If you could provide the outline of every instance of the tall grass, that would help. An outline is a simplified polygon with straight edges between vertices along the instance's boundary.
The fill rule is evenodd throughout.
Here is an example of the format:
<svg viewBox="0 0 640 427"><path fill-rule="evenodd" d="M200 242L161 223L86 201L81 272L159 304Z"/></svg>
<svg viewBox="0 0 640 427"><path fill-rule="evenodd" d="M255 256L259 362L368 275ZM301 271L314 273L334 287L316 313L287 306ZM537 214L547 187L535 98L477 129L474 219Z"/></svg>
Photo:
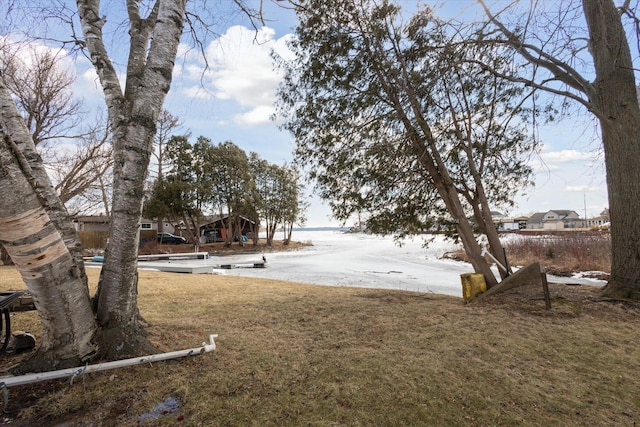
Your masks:
<svg viewBox="0 0 640 427"><path fill-rule="evenodd" d="M537 235L513 235L502 242L511 265L525 265L532 262L539 262L544 265L549 272L564 274L576 271L597 271L609 273L611 261L611 243L609 234L583 232Z"/></svg>

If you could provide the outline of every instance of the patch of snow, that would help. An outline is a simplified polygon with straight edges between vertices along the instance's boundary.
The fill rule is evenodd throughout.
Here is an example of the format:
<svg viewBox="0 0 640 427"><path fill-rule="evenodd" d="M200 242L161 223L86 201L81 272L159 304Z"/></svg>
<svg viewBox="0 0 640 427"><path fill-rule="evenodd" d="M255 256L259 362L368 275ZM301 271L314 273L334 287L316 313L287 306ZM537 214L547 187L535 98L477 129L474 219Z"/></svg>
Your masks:
<svg viewBox="0 0 640 427"><path fill-rule="evenodd" d="M597 279L597 277L607 277L608 273L603 272L599 271L583 271L585 272L580 272L573 274L572 278L575 279L584 280L588 281L593 282L598 285L602 284L602 285L606 284L606 280Z"/></svg>

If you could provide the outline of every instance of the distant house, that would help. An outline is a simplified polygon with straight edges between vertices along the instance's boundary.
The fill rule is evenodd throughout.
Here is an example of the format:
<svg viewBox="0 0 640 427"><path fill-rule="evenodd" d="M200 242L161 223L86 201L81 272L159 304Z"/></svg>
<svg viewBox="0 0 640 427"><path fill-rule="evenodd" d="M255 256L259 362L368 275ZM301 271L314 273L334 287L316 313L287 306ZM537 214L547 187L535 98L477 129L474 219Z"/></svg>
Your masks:
<svg viewBox="0 0 640 427"><path fill-rule="evenodd" d="M519 217L511 218L506 217L500 218L497 224L497 229L503 231L511 231L518 230L526 228L527 224L528 217L524 216Z"/></svg>
<svg viewBox="0 0 640 427"><path fill-rule="evenodd" d="M532 215L527 219L526 224L526 229L543 229L544 227L544 220L545 212L539 212Z"/></svg>
<svg viewBox="0 0 640 427"><path fill-rule="evenodd" d="M526 229L560 230L570 228L579 228L583 226L583 221L575 211L571 210L552 210L545 212L540 212L536 213L529 218L526 223Z"/></svg>
<svg viewBox="0 0 640 427"><path fill-rule="evenodd" d="M109 216L99 215L95 215L93 216L78 216L72 220L76 231L109 231L110 222L111 218ZM157 223L149 219L143 218L140 223L140 230L157 230Z"/></svg>
<svg viewBox="0 0 640 427"><path fill-rule="evenodd" d="M546 212L544 219L544 229L555 230L570 228L579 228L583 226L583 222L575 211L569 210L554 210Z"/></svg>
<svg viewBox="0 0 640 427"><path fill-rule="evenodd" d="M73 219L72 221L77 232L78 231L109 231L110 221L110 217L106 216L80 216Z"/></svg>
<svg viewBox="0 0 640 427"><path fill-rule="evenodd" d="M610 224L609 210L606 208L597 216L593 217L586 220L586 227L591 228L598 228L605 227Z"/></svg>
<svg viewBox="0 0 640 427"><path fill-rule="evenodd" d="M210 243L214 242L225 241L229 231L229 215L219 216L214 217L200 225L200 230L199 234L201 243ZM247 238L251 238L253 234L253 230L255 222L245 217L239 216L238 218L241 229L240 234L243 236L247 236Z"/></svg>

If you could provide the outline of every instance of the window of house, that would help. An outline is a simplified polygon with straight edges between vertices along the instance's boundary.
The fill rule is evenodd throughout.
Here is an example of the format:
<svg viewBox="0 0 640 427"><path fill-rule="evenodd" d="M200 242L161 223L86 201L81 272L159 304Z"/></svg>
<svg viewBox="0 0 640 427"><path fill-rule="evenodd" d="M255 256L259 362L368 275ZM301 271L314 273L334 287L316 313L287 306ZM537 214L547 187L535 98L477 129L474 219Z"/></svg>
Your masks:
<svg viewBox="0 0 640 427"><path fill-rule="evenodd" d="M141 229L151 229L151 223L142 223L141 225Z"/></svg>

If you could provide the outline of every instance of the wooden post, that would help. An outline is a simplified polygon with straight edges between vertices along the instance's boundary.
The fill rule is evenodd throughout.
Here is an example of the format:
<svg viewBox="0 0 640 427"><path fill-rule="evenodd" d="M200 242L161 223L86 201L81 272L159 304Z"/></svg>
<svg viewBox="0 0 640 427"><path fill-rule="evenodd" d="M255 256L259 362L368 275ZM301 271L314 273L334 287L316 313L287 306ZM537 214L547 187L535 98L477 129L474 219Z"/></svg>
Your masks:
<svg viewBox="0 0 640 427"><path fill-rule="evenodd" d="M547 277L545 272L541 272L542 285L543 289L545 304L547 310L551 310L551 304L548 285Z"/></svg>
<svg viewBox="0 0 640 427"><path fill-rule="evenodd" d="M507 277L513 273L510 266L507 257L506 250L507 249L503 248L503 254L505 262L506 274Z"/></svg>

